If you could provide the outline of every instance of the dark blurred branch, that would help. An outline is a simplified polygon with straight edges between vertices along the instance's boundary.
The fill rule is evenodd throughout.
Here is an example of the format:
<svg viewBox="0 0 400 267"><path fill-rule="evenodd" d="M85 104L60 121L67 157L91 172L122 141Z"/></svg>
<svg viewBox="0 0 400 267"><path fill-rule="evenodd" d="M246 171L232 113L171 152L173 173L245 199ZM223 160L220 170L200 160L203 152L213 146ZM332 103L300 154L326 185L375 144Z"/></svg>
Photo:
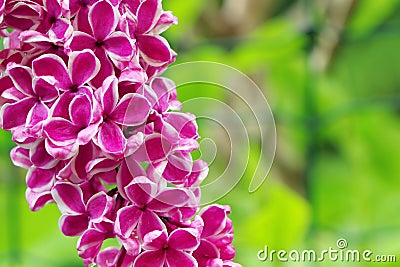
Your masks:
<svg viewBox="0 0 400 267"><path fill-rule="evenodd" d="M310 56L311 64L314 69L318 72L324 72L328 68L337 49L340 43L342 34L345 29L345 27L351 16L353 10L356 5L357 0L334 0L332 1L327 1L326 12L326 20L323 25L318 37L317 44L314 48Z"/></svg>
<svg viewBox="0 0 400 267"><path fill-rule="evenodd" d="M202 29L203 34L209 37L238 36L246 35L269 18L277 13L277 11L282 12L286 10L295 1L287 0L225 0L221 1L211 0L207 0L207 8L201 17L198 25L200 29Z"/></svg>

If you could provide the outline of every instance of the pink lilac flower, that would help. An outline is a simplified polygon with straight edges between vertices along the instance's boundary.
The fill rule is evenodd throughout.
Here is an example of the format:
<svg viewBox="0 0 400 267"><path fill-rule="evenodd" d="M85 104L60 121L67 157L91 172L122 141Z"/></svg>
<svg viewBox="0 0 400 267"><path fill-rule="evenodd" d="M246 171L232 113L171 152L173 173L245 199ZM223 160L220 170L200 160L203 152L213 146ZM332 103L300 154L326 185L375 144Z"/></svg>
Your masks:
<svg viewBox="0 0 400 267"><path fill-rule="evenodd" d="M136 93L130 93L125 95L121 98L119 97L117 77L111 76L104 80L103 86L96 91L95 96L100 105L103 121L100 125L96 140L96 143L106 152L112 154L117 154L121 155L125 151L126 145L126 141L121 128L119 125L130 126L136 126L145 122L150 110L150 106L146 98Z"/></svg>
<svg viewBox="0 0 400 267"><path fill-rule="evenodd" d="M58 91L53 87L55 80L49 77L38 78L33 80L31 69L14 63L9 63L7 67L7 73L17 90L13 93L17 98L15 102L3 105L1 112L2 114L2 118L7 118L7 120L3 120L2 125L3 129L10 130L23 125L30 130L35 133L41 130L41 123L48 118L49 108L46 104L55 100L58 96Z"/></svg>
<svg viewBox="0 0 400 267"><path fill-rule="evenodd" d="M100 117L93 117L93 109L95 108L89 95L84 94L74 96L69 107L67 118L54 118L48 121L44 127L45 135L52 143L58 146L66 146L75 143L79 145L87 145L97 133L98 126L100 121Z"/></svg>
<svg viewBox="0 0 400 267"><path fill-rule="evenodd" d="M235 255L235 251L231 245L233 238L233 232L232 221L227 216L230 212L230 208L228 207L217 205L212 205L207 207L206 207L200 211L198 220L201 221L194 223L198 226L199 224L201 229L201 239L200 244L196 251L193 254L200 266L209 266L209 263L216 259L228 260L228 261L233 259Z"/></svg>
<svg viewBox="0 0 400 267"><path fill-rule="evenodd" d="M60 1L56 0L44 0L44 13L43 18L40 25L37 30L41 32L48 33L50 38L54 40L63 40L67 38L72 32L72 26L70 20L62 17L63 8L62 7Z"/></svg>
<svg viewBox="0 0 400 267"><path fill-rule="evenodd" d="M96 257L100 254L101 247L104 241L109 238L112 238L113 236L100 230L93 228L87 228L82 234L79 238L77 245L78 255L84 260L85 266L88 266L95 261ZM102 261L109 262L113 260L109 258L113 256L109 254L104 256L108 258Z"/></svg>
<svg viewBox="0 0 400 267"><path fill-rule="evenodd" d="M85 204L82 189L77 185L65 182L57 182L52 189L52 195L62 213L59 223L61 231L68 236L76 236L84 232L91 225L102 222L107 212L109 211L113 204L112 198L102 191L94 195Z"/></svg>
<svg viewBox="0 0 400 267"><path fill-rule="evenodd" d="M119 163L104 157L102 152L100 148L96 146L93 142L87 144L79 147L78 153L72 158L65 165L58 173L58 177L62 179L67 180L75 184L80 184L87 181L91 179L100 179L108 184L116 184L116 176L117 174L116 169L119 165Z"/></svg>
<svg viewBox="0 0 400 267"><path fill-rule="evenodd" d="M162 231L156 230L149 233L144 237L143 247L145 251L137 257L133 265L135 267L148 267L177 266L179 265L189 267L194 267L198 265L195 259L188 252L195 250L199 243L199 234L197 230L192 228L183 228L181 229L177 229L171 232L169 236L166 231Z"/></svg>
<svg viewBox="0 0 400 267"><path fill-rule="evenodd" d="M107 1L99 1L92 6L89 10L89 19L90 29L86 29L86 32L75 31L72 37L66 45L67 49L71 51L79 51L85 49L92 49L100 60L102 68L99 73L94 79L93 83L97 88L101 85L105 78L114 74L113 64L110 62L109 58L113 61L116 66L120 68L124 67L123 62L127 62L131 60L134 52L131 41L126 34L120 31L116 31L119 17L117 10Z"/></svg>
<svg viewBox="0 0 400 267"><path fill-rule="evenodd" d="M134 255L126 254L124 256L122 261L118 262L118 261L121 257L119 256L122 254L120 249L119 249L115 247L110 247L105 249L98 254L96 258L96 263L100 266L109 267L116 266L127 267L131 266L135 258L139 253L140 247L137 249L139 249Z"/></svg>
<svg viewBox="0 0 400 267"><path fill-rule="evenodd" d="M136 14L137 21L136 22L136 26L131 34L135 36L138 47L144 60L152 66L159 66L168 63L170 63L174 60L175 54L170 48L167 41L162 37L158 35L171 24L176 23L176 18L171 15L168 21L165 14L161 19L161 0L148 0L142 2L138 8Z"/></svg>
<svg viewBox="0 0 400 267"><path fill-rule="evenodd" d="M207 162L192 159L191 152L199 148L199 135L195 115L181 112L182 104L178 101L176 87L173 81L159 75L175 60L176 54L160 34L178 21L171 12L162 10L162 0L5 0L0 2L0 34L4 39L4 50L0 51L0 127L12 132L12 140L18 145L9 153L14 165L26 169L26 197L30 210L37 211L51 203L55 203L61 212L59 227L64 236L79 236L76 248L85 266L116 267L170 266L239 267L233 260L235 251L232 245L233 235L232 221L228 217L230 210L228 206L212 205L200 210L201 184L208 174ZM107 239L117 239L119 247L105 245ZM9 34L7 28L14 29Z"/></svg>
<svg viewBox="0 0 400 267"><path fill-rule="evenodd" d="M119 210L117 216L115 223L115 232L119 235L126 238L130 237L135 229L137 234L142 239L149 232L155 230L162 230L166 227L159 216L168 216L168 213L174 208L184 206L189 200L190 196L185 190L176 188L168 188L160 189L157 184L145 177L136 177L129 185L125 187L125 193L128 199L133 204Z"/></svg>
<svg viewBox="0 0 400 267"><path fill-rule="evenodd" d="M166 12L161 9L161 0L147 0L145 1L123 1L121 6L125 7L125 13L120 24L120 26L131 38L136 40L136 46L141 55L141 59L140 63L147 73L148 77L154 77L159 73L160 73L170 64L175 61L176 54L170 47L166 39L159 35L173 24L177 24L177 18L170 12Z"/></svg>
<svg viewBox="0 0 400 267"><path fill-rule="evenodd" d="M98 59L91 50L85 50L78 52L69 53L68 67L60 57L50 54L44 55L34 60L32 64L33 72L37 77L49 76L54 77L57 83L55 84L56 88L64 92L69 91L72 93L76 93L82 87L93 79L97 74L101 66Z"/></svg>
<svg viewBox="0 0 400 267"><path fill-rule="evenodd" d="M21 1L15 0L8 0L10 1L4 0L5 4L4 15L3 24L4 22L6 28L10 28L25 31L23 30L27 30L36 28L40 25L41 21L41 15L43 14L44 8L41 4L32 0Z"/></svg>

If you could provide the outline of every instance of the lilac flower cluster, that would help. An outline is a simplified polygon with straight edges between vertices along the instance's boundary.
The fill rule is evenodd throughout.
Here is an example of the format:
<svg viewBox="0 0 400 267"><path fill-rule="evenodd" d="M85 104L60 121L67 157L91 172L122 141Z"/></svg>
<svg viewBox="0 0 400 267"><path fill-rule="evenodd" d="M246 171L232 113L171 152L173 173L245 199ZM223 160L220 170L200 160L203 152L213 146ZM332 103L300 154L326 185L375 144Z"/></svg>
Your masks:
<svg viewBox="0 0 400 267"><path fill-rule="evenodd" d="M226 216L230 213L229 206L211 205L200 210L200 184L208 174L208 165L201 160L193 160L190 153L198 148L198 130L194 115L180 112L181 104L178 100L174 82L158 75L175 60L176 54L160 34L178 21L171 13L162 9L161 0L0 0L0 25L5 47L0 53L1 78L0 83L1 127L12 132L13 141L19 145L10 152L14 164L28 170L26 177L26 197L31 210L37 211L49 203L56 203L62 214L58 225L65 236L80 236L76 247L86 266L95 264L99 266L195 266L232 267L240 265L232 261L235 254L232 244L233 234L232 221ZM108 239L117 239L119 247L104 247L103 242Z"/></svg>

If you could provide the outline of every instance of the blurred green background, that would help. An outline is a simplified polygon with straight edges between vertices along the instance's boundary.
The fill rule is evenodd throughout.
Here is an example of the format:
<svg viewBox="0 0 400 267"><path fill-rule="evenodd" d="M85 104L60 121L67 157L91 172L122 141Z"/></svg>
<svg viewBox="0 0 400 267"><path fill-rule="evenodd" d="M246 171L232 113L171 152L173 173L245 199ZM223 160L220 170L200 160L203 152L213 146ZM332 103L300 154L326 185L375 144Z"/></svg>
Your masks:
<svg viewBox="0 0 400 267"><path fill-rule="evenodd" d="M217 202L231 205L235 231L236 260L244 266L397 266L399 263L347 263L339 262L305 263L259 262L256 253L267 245L270 249L314 249L318 251L335 247L339 238L347 239L349 249L372 250L375 254L394 254L400 262L400 9L400 0L297 1L283 0L164 0L165 10L172 10L179 19L179 24L164 34L178 53L178 63L199 60L219 62L235 67L250 76L264 92L275 116L278 142L275 160L267 180L257 192L250 194L248 188L257 158L257 140L252 140L250 163L242 180L229 194ZM76 239L63 237L57 226L59 212L53 204L37 213L30 212L24 198L24 172L11 165L8 152L13 146L8 133L0 132L1 153L0 162L0 266L83 266L75 250ZM234 105L224 91L205 85L191 85L191 90L179 88L179 99L183 101L198 97L211 97ZM211 167L211 176L223 169L227 160L221 150ZM216 136L200 122L200 134L213 139L215 143L223 142L223 136Z"/></svg>

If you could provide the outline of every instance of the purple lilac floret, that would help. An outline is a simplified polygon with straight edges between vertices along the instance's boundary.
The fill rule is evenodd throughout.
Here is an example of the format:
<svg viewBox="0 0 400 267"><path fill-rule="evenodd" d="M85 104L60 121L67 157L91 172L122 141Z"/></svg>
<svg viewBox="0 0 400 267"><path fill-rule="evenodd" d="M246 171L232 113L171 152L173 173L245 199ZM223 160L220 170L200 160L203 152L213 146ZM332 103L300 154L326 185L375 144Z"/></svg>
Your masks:
<svg viewBox="0 0 400 267"><path fill-rule="evenodd" d="M27 169L26 182L26 198L31 211L38 211L49 203L57 204L62 214L59 220L59 227L65 236L79 236L77 250L85 265L151 267L163 266L238 267L233 261L234 255L232 222L228 217L230 210L228 206L212 205L200 209L200 185L207 175L209 166L203 160L192 160L191 152L198 149L198 129L195 115L180 112L181 107L173 81L159 75L175 60L176 54L160 34L178 21L171 12L163 10L161 0L0 0L0 34L4 39L4 48L0 53L0 124L3 129L11 131L13 140L18 145L10 152L14 165ZM119 247L104 247L103 242L108 239L117 239Z"/></svg>

